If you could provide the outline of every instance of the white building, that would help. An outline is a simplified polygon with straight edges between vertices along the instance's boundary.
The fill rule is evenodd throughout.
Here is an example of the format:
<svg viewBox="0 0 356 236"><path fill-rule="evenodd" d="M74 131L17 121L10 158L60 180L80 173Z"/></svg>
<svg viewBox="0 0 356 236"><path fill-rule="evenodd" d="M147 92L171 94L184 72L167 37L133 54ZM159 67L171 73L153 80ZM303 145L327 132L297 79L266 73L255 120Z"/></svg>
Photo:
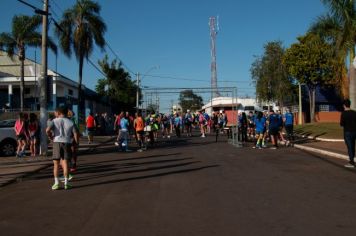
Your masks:
<svg viewBox="0 0 356 236"><path fill-rule="evenodd" d="M18 109L20 106L20 64L21 64L16 55L14 55L12 59L7 56L6 52L0 50L0 108L7 105L12 109ZM72 108L73 104L77 104L78 92L78 83L52 70L48 69L47 92L48 109L53 110L56 106L65 105ZM24 63L25 65L24 72L25 76L24 78L25 86L24 91L25 95L24 100L24 108L32 110L39 110L39 103L38 99L40 90L38 80L40 76L41 69L41 65L27 58ZM104 99L100 97L97 93L87 88L83 84L82 88L84 91L85 103L85 107L94 112L99 112L108 111L109 105L105 104Z"/></svg>
<svg viewBox="0 0 356 236"><path fill-rule="evenodd" d="M206 113L211 114L213 113L211 112L221 111L242 110L246 107L250 107L252 106L257 108L255 109L259 109L257 104L256 99L251 98L223 97L216 97L211 100L202 107L202 108Z"/></svg>

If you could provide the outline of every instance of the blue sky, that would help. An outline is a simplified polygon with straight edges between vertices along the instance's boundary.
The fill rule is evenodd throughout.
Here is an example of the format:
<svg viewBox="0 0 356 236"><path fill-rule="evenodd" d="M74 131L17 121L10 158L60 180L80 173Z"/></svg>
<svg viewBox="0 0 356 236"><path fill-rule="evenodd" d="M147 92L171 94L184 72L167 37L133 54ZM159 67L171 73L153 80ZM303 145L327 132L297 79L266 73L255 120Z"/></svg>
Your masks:
<svg viewBox="0 0 356 236"><path fill-rule="evenodd" d="M255 55L261 55L263 51L263 46L267 41L281 40L286 47L295 42L297 36L304 34L312 22L320 15L326 11L320 0L257 0L253 1L237 0L221 0L217 1L207 0L132 0L128 1L114 0L99 0L102 7L102 16L107 25L106 38L109 44L128 68L132 71L143 74L155 65L160 68L152 70L148 74L166 77L185 78L181 80L145 76L142 82L143 86L158 87L210 87L210 44L208 20L210 16L219 15L220 25L220 31L217 37L217 64L218 82L220 86L238 86L239 95L245 95L254 96L254 89L251 85L250 67ZM3 10L0 23L0 32L10 32L12 16L16 14L32 14L32 10L15 0L1 0L0 5ZM77 81L78 64L74 58L69 59L60 53L58 57L58 71L72 79ZM98 78L103 76L89 64L85 63L84 68L84 84L94 90ZM54 12L53 17L58 20L62 14L63 10L74 4L76 0L50 0L51 7ZM105 54L96 49L90 59L95 62ZM51 70L55 68L55 57L50 53L49 64ZM41 0L26 0L32 4L42 8ZM29 47L27 55L33 58L35 49ZM116 58L107 48L107 52L111 59ZM161 101L173 99L168 97L161 97ZM50 35L53 34L53 25L50 25ZM221 81L235 81L234 83ZM37 49L38 56L41 50Z"/></svg>

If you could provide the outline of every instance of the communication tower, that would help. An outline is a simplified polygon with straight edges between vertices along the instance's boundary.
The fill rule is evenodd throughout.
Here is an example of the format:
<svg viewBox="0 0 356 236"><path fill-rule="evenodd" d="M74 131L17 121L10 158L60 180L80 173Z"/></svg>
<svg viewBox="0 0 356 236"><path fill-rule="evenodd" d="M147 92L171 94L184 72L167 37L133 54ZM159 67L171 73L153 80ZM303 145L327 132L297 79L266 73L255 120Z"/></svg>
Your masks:
<svg viewBox="0 0 356 236"><path fill-rule="evenodd" d="M212 98L219 97L220 95L217 86L217 77L216 58L216 37L218 33L219 29L219 25L218 18L214 16L209 18L210 33L211 43L211 82L212 94Z"/></svg>

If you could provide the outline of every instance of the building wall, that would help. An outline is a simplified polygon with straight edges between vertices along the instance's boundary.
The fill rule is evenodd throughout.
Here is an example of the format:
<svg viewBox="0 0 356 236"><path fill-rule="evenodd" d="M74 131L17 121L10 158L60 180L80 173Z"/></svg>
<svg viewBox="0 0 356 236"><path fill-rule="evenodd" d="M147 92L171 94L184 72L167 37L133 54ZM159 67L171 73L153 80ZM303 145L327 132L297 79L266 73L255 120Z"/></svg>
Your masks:
<svg viewBox="0 0 356 236"><path fill-rule="evenodd" d="M316 112L315 115L316 122L321 122L319 123L325 122L338 123L340 122L341 112L333 111L335 112Z"/></svg>

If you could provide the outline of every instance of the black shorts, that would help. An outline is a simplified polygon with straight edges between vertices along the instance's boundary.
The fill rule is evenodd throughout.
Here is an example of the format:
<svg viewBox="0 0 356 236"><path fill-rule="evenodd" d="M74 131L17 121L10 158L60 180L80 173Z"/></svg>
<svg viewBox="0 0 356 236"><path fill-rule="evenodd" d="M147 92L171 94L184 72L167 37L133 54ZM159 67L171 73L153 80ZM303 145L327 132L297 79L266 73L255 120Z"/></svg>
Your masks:
<svg viewBox="0 0 356 236"><path fill-rule="evenodd" d="M26 140L27 139L25 135L24 134L20 134L16 136L18 141Z"/></svg>
<svg viewBox="0 0 356 236"><path fill-rule="evenodd" d="M94 135L95 133L95 128L93 127L89 127L91 128L87 127L88 136L89 135Z"/></svg>
<svg viewBox="0 0 356 236"><path fill-rule="evenodd" d="M272 127L270 128L269 129L269 134L272 135L278 135L279 131L279 127Z"/></svg>
<svg viewBox="0 0 356 236"><path fill-rule="evenodd" d="M70 160L72 157L72 152L71 148L72 144L70 143L64 143L54 142L53 145L53 160L61 160L59 159Z"/></svg>
<svg viewBox="0 0 356 236"><path fill-rule="evenodd" d="M143 137L145 133L144 131L136 131L137 136Z"/></svg>

